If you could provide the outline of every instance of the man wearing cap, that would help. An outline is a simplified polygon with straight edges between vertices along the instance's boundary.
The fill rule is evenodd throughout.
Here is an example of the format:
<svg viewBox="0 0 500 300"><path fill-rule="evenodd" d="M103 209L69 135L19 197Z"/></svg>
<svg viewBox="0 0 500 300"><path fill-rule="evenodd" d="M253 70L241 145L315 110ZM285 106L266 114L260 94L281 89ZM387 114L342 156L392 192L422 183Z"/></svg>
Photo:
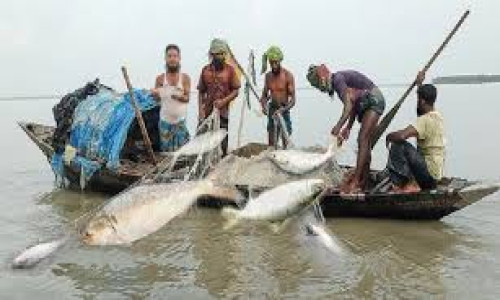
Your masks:
<svg viewBox="0 0 500 300"><path fill-rule="evenodd" d="M293 74L280 65L284 57L280 48L276 46L272 46L263 54L262 65L262 74L266 73L265 77L265 81L262 96L260 101L263 113L268 116L268 122L267 126L268 136L268 144L273 147L277 141L274 140L275 134L275 129L280 130L275 125L276 117L279 113L283 117L288 135L292 134L292 125L290 115L290 110L295 104L295 86ZM268 62L271 67L271 71L266 74ZM283 144L286 149L287 141L283 138Z"/></svg>
<svg viewBox="0 0 500 300"><path fill-rule="evenodd" d="M312 65L309 67L307 78L311 85L323 92L328 93L332 98L335 92L343 104L343 111L341 117L331 131L332 135L340 138L341 141L348 139L355 119L357 118L361 126L358 137L358 148L356 166L353 173L349 174L341 185L341 191L345 193L359 192L363 189L370 169L372 138L378 123L380 117L383 113L385 108L385 100L383 95L377 86L365 75L357 71L351 70L332 72L323 64L318 66Z"/></svg>
<svg viewBox="0 0 500 300"><path fill-rule="evenodd" d="M228 47L225 41L218 39L213 39L210 45L209 55L211 60L209 64L203 67L198 84L199 97L198 95L199 110L198 117L200 123L211 114L214 108L218 109L220 113L220 127L228 130L229 120L229 104L237 97L240 86L240 81L233 67L224 61L228 51ZM227 155L228 141L227 135L222 144L223 155Z"/></svg>

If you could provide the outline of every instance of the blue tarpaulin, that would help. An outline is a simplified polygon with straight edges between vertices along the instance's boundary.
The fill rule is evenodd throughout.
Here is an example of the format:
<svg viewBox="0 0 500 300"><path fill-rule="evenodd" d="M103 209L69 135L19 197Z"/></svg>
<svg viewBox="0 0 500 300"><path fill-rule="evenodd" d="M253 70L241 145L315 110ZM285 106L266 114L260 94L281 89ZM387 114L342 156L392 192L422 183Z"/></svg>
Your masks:
<svg viewBox="0 0 500 300"><path fill-rule="evenodd" d="M82 174L86 180L90 179L94 172L103 167L97 161L104 163L107 168L115 171L119 166L120 153L125 143L129 129L135 117L135 112L129 94L121 95L108 91L103 91L95 95L89 97L84 101L79 104L74 113L70 136L70 145L77 149L77 154L73 162L75 166L81 168ZM133 94L142 112L157 106L156 102L149 91L136 89ZM54 162L60 162L60 157L53 157ZM60 168L55 168L54 170L59 172ZM60 175L56 171L56 175Z"/></svg>

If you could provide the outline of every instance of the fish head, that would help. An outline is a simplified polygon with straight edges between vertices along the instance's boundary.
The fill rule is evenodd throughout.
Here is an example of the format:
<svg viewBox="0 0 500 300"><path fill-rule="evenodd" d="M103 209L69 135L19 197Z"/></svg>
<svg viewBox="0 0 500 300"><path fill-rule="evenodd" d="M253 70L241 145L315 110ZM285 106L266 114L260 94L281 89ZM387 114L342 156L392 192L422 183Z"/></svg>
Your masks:
<svg viewBox="0 0 500 300"><path fill-rule="evenodd" d="M113 241L119 240L116 230L112 222L111 217L105 215L101 215L93 218L89 221L87 225L83 227L80 231L80 235L82 239L86 244L91 245L100 245L117 243Z"/></svg>
<svg viewBox="0 0 500 300"><path fill-rule="evenodd" d="M283 152L275 151L271 151L273 152L269 152L267 155L268 158L273 161L279 165L284 165L288 163L288 158L284 154Z"/></svg>

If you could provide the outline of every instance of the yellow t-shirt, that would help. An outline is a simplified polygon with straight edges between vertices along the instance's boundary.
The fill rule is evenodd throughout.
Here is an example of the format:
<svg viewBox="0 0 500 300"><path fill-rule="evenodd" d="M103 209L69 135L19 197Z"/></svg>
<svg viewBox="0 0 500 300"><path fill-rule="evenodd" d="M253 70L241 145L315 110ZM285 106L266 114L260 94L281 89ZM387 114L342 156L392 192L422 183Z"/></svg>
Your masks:
<svg viewBox="0 0 500 300"><path fill-rule="evenodd" d="M436 111L431 111L424 115L418 117L416 123L412 125L418 133L417 144L418 148L421 152L427 164L429 172L436 180L440 180L443 176L444 160L445 155L444 134L444 125L443 119L440 113Z"/></svg>

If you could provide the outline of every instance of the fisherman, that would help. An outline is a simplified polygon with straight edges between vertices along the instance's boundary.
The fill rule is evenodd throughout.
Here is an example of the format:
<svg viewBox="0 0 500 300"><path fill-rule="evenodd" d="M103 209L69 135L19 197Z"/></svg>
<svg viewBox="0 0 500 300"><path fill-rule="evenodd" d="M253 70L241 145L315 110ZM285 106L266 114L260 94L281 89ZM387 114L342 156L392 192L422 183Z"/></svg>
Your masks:
<svg viewBox="0 0 500 300"><path fill-rule="evenodd" d="M372 138L378 123L380 117L383 113L385 108L385 100L383 95L379 89L368 77L361 73L353 70L339 71L333 73L323 64L318 66L312 65L309 67L307 78L311 85L323 92L328 93L332 98L335 92L343 103L343 111L341 117L331 131L332 135L340 139L340 141L347 140L356 117L361 125L358 137L358 148L356 166L353 172L346 177L340 187L341 192L346 193L358 192L364 189L371 162L371 152Z"/></svg>
<svg viewBox="0 0 500 300"><path fill-rule="evenodd" d="M160 139L160 146L162 151L172 152L176 150L186 143L189 139L190 135L186 125L187 106L189 101L190 85L190 77L186 74L180 72L180 63L181 57L180 48L174 44L170 44L166 47L165 54L166 72L159 74L156 78L153 93L154 97L159 101L161 106L160 111L159 129Z"/></svg>
<svg viewBox="0 0 500 300"><path fill-rule="evenodd" d="M266 73L265 80L262 96L260 100L263 113L268 116L267 130L268 132L268 142L269 146L275 146L276 141L274 140L275 134L279 137L279 127L275 126L276 117L281 113L289 136L292 132L292 125L290 115L290 110L295 104L295 86L293 74L280 65L284 57L280 48L276 46L272 46L263 54L262 65L262 74ZM268 61L271 67L271 71L266 74ZM283 143L285 149L287 145L287 142L283 136Z"/></svg>
<svg viewBox="0 0 500 300"><path fill-rule="evenodd" d="M421 189L427 190L436 188L437 183L443 176L443 171L445 151L444 140L444 128L442 115L436 110L434 105L437 97L437 91L434 85L428 84L421 85L425 77L425 73L421 72L417 76L418 89L417 90L417 118L415 123L408 126L404 129L389 133L386 137L386 144L389 149L389 155L388 164L386 169L389 173L389 179L393 186L393 190L405 192L415 192ZM417 141L417 148L405 140L415 137ZM416 186L412 180L413 178L419 186Z"/></svg>
<svg viewBox="0 0 500 300"><path fill-rule="evenodd" d="M198 115L199 123L202 123L212 112L214 108L218 109L220 114L220 127L229 130L229 108L230 104L238 95L240 85L240 81L234 68L224 60L228 54L228 47L225 41L218 39L212 39L210 46L209 53L211 62L203 68L200 77L198 85L199 96L198 97L199 111ZM227 136L222 143L223 156L227 155L228 141Z"/></svg>

